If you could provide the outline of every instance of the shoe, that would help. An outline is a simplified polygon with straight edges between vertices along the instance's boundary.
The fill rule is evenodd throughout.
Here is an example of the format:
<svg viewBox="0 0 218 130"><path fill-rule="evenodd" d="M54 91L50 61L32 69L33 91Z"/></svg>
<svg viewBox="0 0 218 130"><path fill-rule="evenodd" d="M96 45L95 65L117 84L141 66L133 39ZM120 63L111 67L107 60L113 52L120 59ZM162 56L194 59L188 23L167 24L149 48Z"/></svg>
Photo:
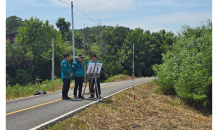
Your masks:
<svg viewBox="0 0 218 130"><path fill-rule="evenodd" d="M64 97L62 97L62 100L68 100Z"/></svg>
<svg viewBox="0 0 218 130"><path fill-rule="evenodd" d="M77 98L81 99L85 99L84 98L83 96L81 96Z"/></svg>
<svg viewBox="0 0 218 130"><path fill-rule="evenodd" d="M74 99L78 99L78 97L76 96L74 96Z"/></svg>
<svg viewBox="0 0 218 130"><path fill-rule="evenodd" d="M90 96L89 98L95 98L91 96Z"/></svg>
<svg viewBox="0 0 218 130"><path fill-rule="evenodd" d="M97 96L96 100L102 101L102 100L101 96L99 99Z"/></svg>
<svg viewBox="0 0 218 130"><path fill-rule="evenodd" d="M66 97L62 97L62 100L70 100L72 98Z"/></svg>
<svg viewBox="0 0 218 130"><path fill-rule="evenodd" d="M100 95L100 99L103 99L101 97ZM98 97L97 96L97 98L98 98Z"/></svg>

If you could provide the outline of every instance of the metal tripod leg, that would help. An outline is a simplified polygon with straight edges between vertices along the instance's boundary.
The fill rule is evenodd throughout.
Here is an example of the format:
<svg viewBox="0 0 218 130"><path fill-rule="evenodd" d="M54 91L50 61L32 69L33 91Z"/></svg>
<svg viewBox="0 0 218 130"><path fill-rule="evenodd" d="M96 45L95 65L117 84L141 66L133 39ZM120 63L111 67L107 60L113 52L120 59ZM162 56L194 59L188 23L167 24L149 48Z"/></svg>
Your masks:
<svg viewBox="0 0 218 130"><path fill-rule="evenodd" d="M91 95L92 94L95 95L93 94L95 93L91 93L92 84L94 75L92 75L90 87L89 86L90 90L90 97ZM94 87L94 85L92 86ZM94 89L95 88L93 88L93 89Z"/></svg>
<svg viewBox="0 0 218 130"><path fill-rule="evenodd" d="M88 75L87 81L83 92L83 95L82 96L84 97L85 90L88 82L91 71L92 68L90 69L89 75ZM89 87L89 92L90 92L90 87ZM89 86L90 86L90 85Z"/></svg>
<svg viewBox="0 0 218 130"><path fill-rule="evenodd" d="M97 84L97 75L96 73L95 80L95 84L97 91L99 101L100 103L100 97ZM98 69L97 67L97 71L98 73ZM95 92L95 91L94 90L94 92Z"/></svg>
<svg viewBox="0 0 218 130"><path fill-rule="evenodd" d="M97 90L98 98L100 102L100 96L98 91L97 82L96 78L98 77L95 77L95 86Z"/></svg>

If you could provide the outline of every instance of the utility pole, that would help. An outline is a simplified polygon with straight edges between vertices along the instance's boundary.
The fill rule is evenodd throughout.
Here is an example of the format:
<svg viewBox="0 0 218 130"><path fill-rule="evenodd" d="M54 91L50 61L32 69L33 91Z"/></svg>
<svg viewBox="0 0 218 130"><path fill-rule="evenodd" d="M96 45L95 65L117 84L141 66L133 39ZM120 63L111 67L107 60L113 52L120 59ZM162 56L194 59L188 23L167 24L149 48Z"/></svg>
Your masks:
<svg viewBox="0 0 218 130"><path fill-rule="evenodd" d="M142 76L141 73L141 66L140 69L140 78Z"/></svg>
<svg viewBox="0 0 218 130"><path fill-rule="evenodd" d="M52 80L54 80L54 37L52 37Z"/></svg>
<svg viewBox="0 0 218 130"><path fill-rule="evenodd" d="M84 71L85 69L84 76L84 80L86 83L86 58L85 60L86 54L85 56L86 51L85 46L86 46L85 42L86 44L86 38L88 38L87 41L88 42L89 41L89 37L87 37L90 35L88 35L90 31L94 31L93 30L89 30L87 29L86 31L85 26L86 23L84 24L83 35L84 49ZM84 32L89 32L87 34ZM87 36L86 36L86 35L87 35Z"/></svg>
<svg viewBox="0 0 218 130"><path fill-rule="evenodd" d="M134 43L133 45L133 77L134 75Z"/></svg>
<svg viewBox="0 0 218 130"><path fill-rule="evenodd" d="M71 6L72 16L72 36L73 50L73 63L75 60L75 48L74 35L74 24L73 11L73 2L71 2Z"/></svg>
<svg viewBox="0 0 218 130"><path fill-rule="evenodd" d="M133 85L133 90L134 102L135 104L135 97L134 84L134 43L133 45L133 73L132 77Z"/></svg>
<svg viewBox="0 0 218 130"><path fill-rule="evenodd" d="M102 53L102 40L101 29L101 20L98 19L99 25L99 30L100 40L101 40L99 43L100 45L100 42L101 42L100 52L101 51Z"/></svg>
<svg viewBox="0 0 218 130"><path fill-rule="evenodd" d="M85 26L86 22L84 25L83 35L84 49L84 80L86 83L86 65L85 52L86 52L85 49Z"/></svg>
<svg viewBox="0 0 218 130"><path fill-rule="evenodd" d="M31 74L32 84L33 82L33 53L31 56L31 64L30 62L31 66ZM33 47L31 44L31 52Z"/></svg>

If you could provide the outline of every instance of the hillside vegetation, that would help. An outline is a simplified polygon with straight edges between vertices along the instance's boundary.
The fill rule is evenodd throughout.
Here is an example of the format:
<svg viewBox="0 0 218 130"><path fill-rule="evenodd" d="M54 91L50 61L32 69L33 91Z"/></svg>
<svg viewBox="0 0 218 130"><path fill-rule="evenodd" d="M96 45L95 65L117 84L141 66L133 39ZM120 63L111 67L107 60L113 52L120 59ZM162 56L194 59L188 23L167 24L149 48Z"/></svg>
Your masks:
<svg viewBox="0 0 218 130"><path fill-rule="evenodd" d="M140 67L142 76L146 77L154 75L152 68L153 65L162 63L162 53L165 53L167 45L172 45L174 38L174 34L171 32L167 32L163 29L158 32L151 32L148 30L144 30L140 28L132 29L118 25L113 27L114 26L96 26L75 30L75 54L81 53L84 56L84 50L83 35L85 36L86 60L86 64L91 60L90 55L93 53L99 54L98 58L103 64L101 72L101 80L103 81L115 75L122 74L132 76L132 63L133 55L132 49L134 43L135 49L135 76L140 76ZM6 43L6 78L7 84L12 86L17 84L24 85L36 83L36 79L40 79L40 82L51 79L52 57L52 37L54 37L55 47L54 57L55 61L55 75L57 78L61 78L61 73L60 64L65 53L68 53L72 56L69 62L71 65L73 61L72 42L72 31L70 28L70 22L66 22L64 18L58 18L56 25L58 30L47 21L42 21L38 18L34 18L32 17L23 21L17 16L17 20L13 20L15 16L7 17L7 27L11 24L16 25L13 29L7 28L7 34L8 33L13 32L17 33L15 40L15 43Z"/></svg>

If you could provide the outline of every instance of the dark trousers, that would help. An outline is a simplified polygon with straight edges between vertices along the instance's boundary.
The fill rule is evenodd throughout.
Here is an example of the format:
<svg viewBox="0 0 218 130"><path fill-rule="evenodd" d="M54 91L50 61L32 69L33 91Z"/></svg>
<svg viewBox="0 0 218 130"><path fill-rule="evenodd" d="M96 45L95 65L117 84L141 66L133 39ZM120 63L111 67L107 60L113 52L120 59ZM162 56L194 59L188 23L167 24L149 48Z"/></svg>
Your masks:
<svg viewBox="0 0 218 130"><path fill-rule="evenodd" d="M77 91L79 85L79 92L78 97L81 97L82 90L83 82L83 77L74 77L75 86L74 89L74 97L78 96L77 95Z"/></svg>
<svg viewBox="0 0 218 130"><path fill-rule="evenodd" d="M95 80L93 77L93 81L92 78L90 78L89 81L89 85L91 96L92 97L94 97L94 88ZM100 95L101 95L100 82L100 77L97 77L97 86L99 94ZM96 96L98 99L97 88L96 90ZM92 80L92 86L91 83L91 79ZM91 85L91 86L90 87L90 85Z"/></svg>
<svg viewBox="0 0 218 130"><path fill-rule="evenodd" d="M70 85L70 79L62 79L63 81L62 95L62 97L68 97L68 93Z"/></svg>

